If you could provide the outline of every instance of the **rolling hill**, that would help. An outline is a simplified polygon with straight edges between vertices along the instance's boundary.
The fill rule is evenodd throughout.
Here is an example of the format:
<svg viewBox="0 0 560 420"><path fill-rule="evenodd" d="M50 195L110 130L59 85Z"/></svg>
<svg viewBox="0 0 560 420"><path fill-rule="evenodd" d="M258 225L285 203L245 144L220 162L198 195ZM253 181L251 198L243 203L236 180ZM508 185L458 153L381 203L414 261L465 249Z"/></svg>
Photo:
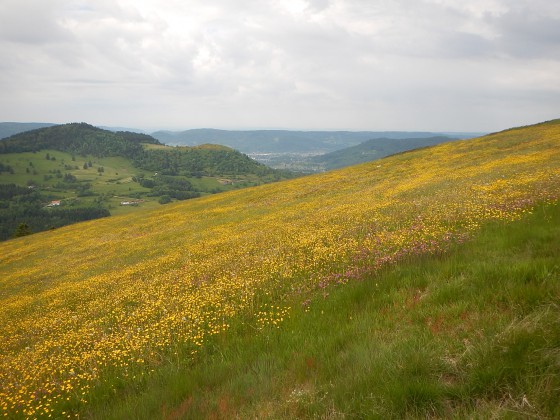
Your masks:
<svg viewBox="0 0 560 420"><path fill-rule="evenodd" d="M424 147L432 146L437 144L454 140L450 137L436 136L437 137L403 138L381 138L371 139L358 145L335 151L322 155L312 157L308 160L313 164L318 165L325 170L330 170L354 165L379 159L390 155Z"/></svg>
<svg viewBox="0 0 560 420"><path fill-rule="evenodd" d="M442 144L331 172L175 203L155 209L78 224L0 243L0 411L11 418L41 417L134 418L353 418L502 417L507 415L558 418L557 390L560 385L557 356L560 350L559 277L560 119L533 126L513 129L476 139Z"/></svg>
<svg viewBox="0 0 560 420"><path fill-rule="evenodd" d="M142 143L149 144L162 144L151 136L129 132L113 132L95 127L86 123L69 123L71 124L58 125L26 131L9 137L0 141L0 154L28 152L36 152L50 149L80 155L92 155L96 157L117 156L128 158L134 158L143 152Z"/></svg>

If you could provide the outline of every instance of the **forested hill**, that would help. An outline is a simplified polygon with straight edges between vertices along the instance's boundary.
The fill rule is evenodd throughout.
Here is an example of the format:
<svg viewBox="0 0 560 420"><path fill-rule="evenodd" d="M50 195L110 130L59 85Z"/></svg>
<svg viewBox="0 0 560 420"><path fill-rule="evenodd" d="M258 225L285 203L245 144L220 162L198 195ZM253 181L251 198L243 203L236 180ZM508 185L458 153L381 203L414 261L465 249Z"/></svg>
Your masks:
<svg viewBox="0 0 560 420"><path fill-rule="evenodd" d="M444 136L433 136L435 137L415 138L405 138L401 139L391 138L379 138L371 139L358 145L339 150L326 154L313 157L309 160L317 165L322 165L325 170L329 170L353 165L378 159L402 152L438 144L456 139Z"/></svg>
<svg viewBox="0 0 560 420"><path fill-rule="evenodd" d="M277 175L281 178L291 177L287 172L272 169L254 160L240 152L225 146L207 144L193 147L171 147L149 148L134 160L135 165L149 171L159 171L165 175L204 176L235 175L250 174L262 176L269 175Z"/></svg>
<svg viewBox="0 0 560 420"><path fill-rule="evenodd" d="M17 134L0 141L0 154L11 153L31 152L49 149L81 155L91 155L96 157L119 156L130 158L134 158L144 150L141 143L162 144L157 140L149 135L129 132L113 132L101 129L85 123L71 123L32 130Z"/></svg>
<svg viewBox="0 0 560 420"><path fill-rule="evenodd" d="M0 154L35 152L43 150L55 150L81 156L91 156L98 158L118 156L130 159L136 167L169 175L202 176L233 175L245 174L270 175L277 172L235 150L225 146L207 144L193 147L166 147L158 140L149 135L132 132L114 132L95 127L85 123L70 123L20 133L0 141Z"/></svg>

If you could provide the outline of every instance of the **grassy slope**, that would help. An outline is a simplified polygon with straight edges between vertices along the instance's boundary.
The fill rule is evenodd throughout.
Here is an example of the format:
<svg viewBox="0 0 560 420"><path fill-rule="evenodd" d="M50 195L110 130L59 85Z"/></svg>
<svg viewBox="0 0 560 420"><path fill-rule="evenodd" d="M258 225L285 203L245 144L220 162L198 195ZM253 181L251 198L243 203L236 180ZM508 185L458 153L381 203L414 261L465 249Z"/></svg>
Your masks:
<svg viewBox="0 0 560 420"><path fill-rule="evenodd" d="M430 278L412 268L407 277L412 289L392 287L390 277L377 287L389 293L372 305L387 304L384 312L369 311L367 299L356 308L348 303L349 330L328 328L329 324L313 323L320 313L345 313L344 299L359 300L338 294L337 284L351 284L372 276L388 267L428 253L440 255L490 221L516 221L537 202L560 199L560 125L556 122L504 132L475 140L442 145L343 170L172 205L160 209L71 226L0 244L0 408L13 417L68 413L77 414L101 408L107 402L128 411L132 407L120 404L120 397L148 385L156 394L158 374L165 378L167 414L182 407L189 413L189 391L203 390L192 397L203 413L211 413L213 403L227 414L230 398L236 411L286 416L322 414L336 416L336 412L361 413L351 397L370 382L353 369L352 357L362 357L366 366L374 365L365 349L374 349L379 338L385 339L373 372L387 370L387 377L401 373L402 384L411 383L411 391L396 385L390 393L419 403L403 406L373 392L361 405L369 401L389 413L415 412L416 408L442 414L462 397L430 398L431 384L414 398L414 377L425 372L443 372L452 394L460 372L450 375L452 363L470 347L463 342L445 348L450 362L416 357L453 341L415 332L414 323L444 330L447 320L438 318L437 299L426 310L429 318L410 319L411 309L424 307L418 303L434 298L428 287ZM486 332L489 341L508 322L526 313L510 310L508 301L489 301L495 305L451 306L448 315L458 320L455 329L470 328L490 310L497 327L467 336L468 343L482 343ZM207 351L225 359L226 341L243 338L247 330L264 331L275 325L281 326L279 333L257 335L256 350L238 356L249 363L239 377L218 366L204 373ZM306 381L306 370L319 369L313 354L297 354L302 342L286 343L279 364L258 350L298 328L304 328L300 336L333 356L317 387ZM473 392L482 404L506 404L509 390L489 385ZM220 386L245 380L253 393L244 398L226 393L221 403ZM339 395L323 387L343 372L358 381ZM449 290L439 298L463 296L464 287L457 283L468 271L449 273ZM265 376L291 365L295 379L278 377L266 384ZM379 314L378 329L368 329L369 321L354 325L369 312ZM264 395L262 406L248 398L268 390L278 393L274 400ZM168 376L165 371L184 372L193 365L192 375ZM360 346L362 336L366 347L353 356L350 347ZM208 392L213 374L218 393ZM410 343L394 341L399 334L410 338ZM302 318L302 303L310 308L308 316ZM534 406L538 398L526 394L527 401ZM548 296L558 300L557 290L549 289ZM449 390L434 384L434 394ZM514 318L499 318L500 312L514 314ZM390 359L402 350L403 361ZM393 327L393 334L385 337L386 327ZM543 329L556 322L546 318ZM333 394L332 405L322 393ZM554 270L539 268L543 276ZM558 348L551 340L551 356ZM520 402L514 391L511 404ZM535 303L544 302L535 291ZM545 371L545 380L557 380ZM466 404L460 410L478 409ZM295 407L281 405L294 400ZM547 412L542 402L538 412ZM373 281L362 286L374 288Z"/></svg>
<svg viewBox="0 0 560 420"><path fill-rule="evenodd" d="M397 139L383 138L369 140L358 145L311 158L311 162L322 165L327 170L335 169L375 160L391 155L404 152L410 150L417 149L455 140L451 138L442 136L438 137L414 138Z"/></svg>
<svg viewBox="0 0 560 420"><path fill-rule="evenodd" d="M539 207L535 213L511 224L495 223L485 226L475 241L458 246L442 257L420 257L333 291L327 299L317 301L307 310L299 309L280 329L268 328L256 334L254 330L241 328L211 343L194 365L179 369L168 367L160 370L137 388L124 388L119 397L95 404L90 412L93 418L287 418L395 418L431 416L449 418L559 418L560 366L558 360L560 345L560 205Z"/></svg>
<svg viewBox="0 0 560 420"><path fill-rule="evenodd" d="M145 193L151 190L143 187L138 183L132 181L132 177L141 174L152 175L146 171L136 168L129 160L122 157L112 157L96 158L92 156L79 156L73 162L71 154L53 150L44 150L36 153L27 152L0 155L0 162L11 166L14 170L14 175L6 172L0 173L0 183L5 184L13 183L17 185L26 186L30 182L41 186L42 191L51 195L53 199L64 199L73 201L78 205L91 205L102 193L105 206L109 209L112 215L128 214L139 210L158 207L158 197L144 197L142 202L137 206L120 206L121 201L136 200L133 193ZM212 177L190 178L189 180L198 191L224 191L262 182L259 176L249 174L236 177L235 187L221 182L219 177ZM53 187L62 180L54 176L57 169L63 174L68 173L75 176L79 182L86 182L91 184L91 190L97 196L77 197L76 192L70 189L58 189ZM146 148L151 149L172 150L168 146L148 144ZM92 167L86 170L82 167L88 162L92 162ZM55 161L45 159L47 152ZM51 175L52 179L45 181L44 175ZM105 172L98 173L98 167L103 167ZM66 170L64 165L70 165L74 169ZM208 148L213 146L199 146L199 148Z"/></svg>
<svg viewBox="0 0 560 420"><path fill-rule="evenodd" d="M28 152L0 155L0 160L14 168L14 174L4 173L0 174L0 183L7 184L13 183L24 186L31 180L36 185L41 185L44 192L48 192L58 199L76 199L76 193L70 190L58 190L52 187L62 180L55 177L54 171L60 170L62 174L69 173L73 175L80 181L91 183L93 191L98 194L107 194L107 204L112 214L127 213L139 209L128 206L119 206L120 202L129 198L130 193L150 191L131 180L136 175L140 172L129 160L121 157L113 157L95 158L91 156L86 157L78 156L74 162L70 153L51 150L45 150L37 153ZM157 199L152 198L143 203L144 208L157 206ZM79 201L84 204L91 204L96 197L80 197ZM90 161L94 164L91 168L83 169L84 164ZM57 160L53 161L45 158L47 153ZM65 165L69 165L78 169L65 170ZM45 181L44 175L51 175L52 179ZM100 174L97 169L103 166L104 172ZM37 175L32 174L34 169ZM25 171L29 168L30 172Z"/></svg>

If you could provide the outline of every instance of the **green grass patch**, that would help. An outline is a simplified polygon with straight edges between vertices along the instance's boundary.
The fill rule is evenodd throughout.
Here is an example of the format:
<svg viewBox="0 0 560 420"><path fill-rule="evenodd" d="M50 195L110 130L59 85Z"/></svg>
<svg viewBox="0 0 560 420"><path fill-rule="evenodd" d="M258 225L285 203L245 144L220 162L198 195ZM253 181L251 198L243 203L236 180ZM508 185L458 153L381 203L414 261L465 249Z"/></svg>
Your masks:
<svg viewBox="0 0 560 420"><path fill-rule="evenodd" d="M13 174L4 172L0 174L0 183L7 184L14 183L18 185L27 185L32 184L45 187L58 193L63 198L76 195L68 188L56 188L55 186L63 180L62 175L69 174L75 176L78 182L86 182L91 183L91 189L95 194L110 193L120 194L149 191L149 189L143 188L137 183L132 182L132 178L140 171L131 164L130 160L120 157L95 158L91 156L74 156L68 153L51 150L45 150L40 152L34 152L16 153L0 155L0 161L11 166L14 170ZM99 172L101 167L104 172ZM62 176L57 177L59 172ZM51 159L46 159L47 155Z"/></svg>
<svg viewBox="0 0 560 420"><path fill-rule="evenodd" d="M142 379L122 383L112 394L94 395L87 418L165 418L169 419L232 418L558 418L560 414L558 391L560 382L560 205L546 205L517 222L487 224L474 240L456 247L443 256L419 258L387 269L362 281L331 289L327 297L317 296L308 307L297 306L279 328L270 326L258 331L247 322L232 326L228 333L217 336L203 348L195 362L168 361Z"/></svg>
<svg viewBox="0 0 560 420"><path fill-rule="evenodd" d="M33 186L44 198L42 205L46 206L52 200L63 200L61 206L78 207L101 206L109 210L112 215L128 214L143 209L155 208L159 206L159 197L152 193L152 189L144 187L134 180L140 177L153 178L157 172L144 170L133 165L132 160L119 156L98 158L90 155L83 156L52 150L43 150L39 152L28 152L0 154L0 163L9 166L13 171L0 171L0 184L14 184L22 186ZM194 190L203 195L208 195L261 184L272 180L260 175L251 174L223 175L218 176L178 177L191 183ZM148 150L174 150L172 147L160 145L145 145ZM75 182L65 182L65 176L74 177ZM135 201L136 205L124 205L120 203ZM10 226L13 231L17 226ZM10 205L6 201L5 206Z"/></svg>

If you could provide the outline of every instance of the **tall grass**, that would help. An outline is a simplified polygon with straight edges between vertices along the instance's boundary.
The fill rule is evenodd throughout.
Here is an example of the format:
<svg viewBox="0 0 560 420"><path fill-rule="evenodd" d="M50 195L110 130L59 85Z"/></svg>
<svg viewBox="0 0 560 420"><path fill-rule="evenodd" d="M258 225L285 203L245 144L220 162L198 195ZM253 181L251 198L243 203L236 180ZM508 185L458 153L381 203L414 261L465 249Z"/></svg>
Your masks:
<svg viewBox="0 0 560 420"><path fill-rule="evenodd" d="M418 257L351 284L333 289L327 298L314 301L308 309L302 307L279 328L269 327L257 332L240 324L205 347L195 362L184 367L164 366L142 383L90 406L90 418L168 418L198 419L203 418L466 418L558 418L560 414L560 364L560 205L541 206L531 215L511 224L495 222L485 226L476 239L458 246L443 256Z"/></svg>

